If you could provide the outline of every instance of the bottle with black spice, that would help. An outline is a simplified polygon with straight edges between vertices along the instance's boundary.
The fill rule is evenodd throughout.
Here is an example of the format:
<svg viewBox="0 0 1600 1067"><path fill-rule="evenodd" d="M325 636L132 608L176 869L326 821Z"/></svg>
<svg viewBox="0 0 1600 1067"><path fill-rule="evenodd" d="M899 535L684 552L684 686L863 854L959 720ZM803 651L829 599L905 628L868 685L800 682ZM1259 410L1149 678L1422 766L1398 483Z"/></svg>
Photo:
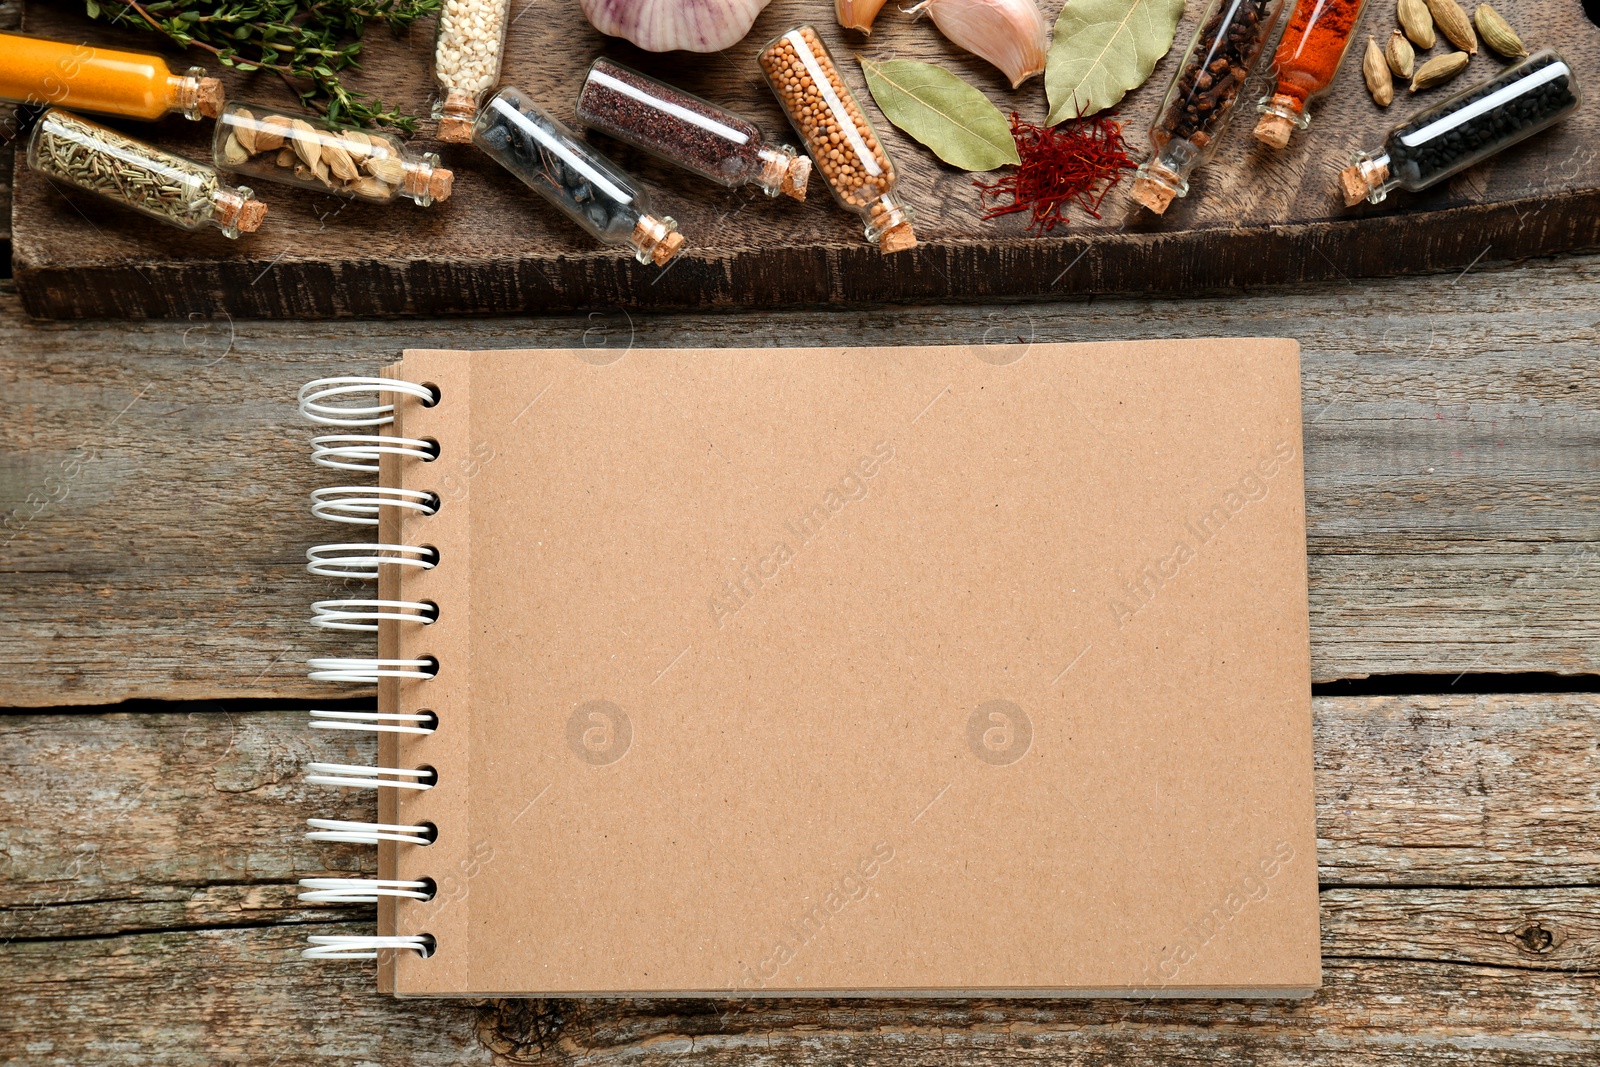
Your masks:
<svg viewBox="0 0 1600 1067"><path fill-rule="evenodd" d="M627 174L582 141L517 88L504 86L482 108L471 130L474 144L604 244L630 245L638 262L664 266L680 251L685 241L672 217L653 215L647 193Z"/></svg>
<svg viewBox="0 0 1600 1067"><path fill-rule="evenodd" d="M1339 176L1346 206L1354 206L1364 199L1377 204L1394 188L1421 191L1550 126L1576 111L1582 100L1574 74L1564 59L1554 50L1544 49L1479 85L1466 90L1426 110L1391 130L1380 149L1357 154Z"/></svg>
<svg viewBox="0 0 1600 1067"><path fill-rule="evenodd" d="M730 188L755 183L769 196L784 194L804 201L812 161L789 146L768 144L757 125L705 100L602 57L591 65L576 105L577 121L720 185Z"/></svg>
<svg viewBox="0 0 1600 1067"><path fill-rule="evenodd" d="M1276 26L1287 0L1211 0L1201 17L1198 30L1175 73L1150 132L1153 152L1136 174L1131 194L1138 202L1160 215L1174 199L1187 195L1189 175L1213 155L1224 126Z"/></svg>

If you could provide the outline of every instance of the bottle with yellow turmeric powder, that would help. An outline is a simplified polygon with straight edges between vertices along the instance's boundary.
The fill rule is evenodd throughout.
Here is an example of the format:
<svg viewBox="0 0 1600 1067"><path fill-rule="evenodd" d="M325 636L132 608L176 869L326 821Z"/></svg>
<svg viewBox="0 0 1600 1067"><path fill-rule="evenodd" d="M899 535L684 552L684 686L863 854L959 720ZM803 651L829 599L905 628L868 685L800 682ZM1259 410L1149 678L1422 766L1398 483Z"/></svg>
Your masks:
<svg viewBox="0 0 1600 1067"><path fill-rule="evenodd" d="M192 120L218 116L225 98L220 80L206 76L202 67L194 67L175 75L162 57L78 43L57 42L18 34L0 33L0 99L36 106L55 105L107 115L154 120L175 111Z"/></svg>

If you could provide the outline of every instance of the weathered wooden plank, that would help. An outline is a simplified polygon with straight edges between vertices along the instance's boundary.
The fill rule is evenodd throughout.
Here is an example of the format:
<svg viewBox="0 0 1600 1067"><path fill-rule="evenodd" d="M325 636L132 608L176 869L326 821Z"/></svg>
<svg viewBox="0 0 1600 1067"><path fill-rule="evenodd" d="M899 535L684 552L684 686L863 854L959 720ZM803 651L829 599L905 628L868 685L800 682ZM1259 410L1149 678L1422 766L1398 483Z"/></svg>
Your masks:
<svg viewBox="0 0 1600 1067"><path fill-rule="evenodd" d="M690 247L665 275L615 249L603 249L470 147L441 146L458 177L451 202L427 211L350 204L281 187L259 190L272 209L260 234L234 243L213 234L190 236L83 197L71 202L35 174L18 172L16 269L29 311L42 317L184 315L224 308L236 316L381 315L557 309L612 304L655 308L958 299L1185 289L1443 270L1600 244L1600 196L1593 167L1600 121L1591 109L1422 195L1395 194L1382 206L1345 210L1334 188L1336 172L1354 150L1376 147L1392 124L1452 90L1408 97L1389 111L1375 107L1351 63L1315 108L1315 125L1279 154L1261 148L1248 136L1264 78L1252 81L1213 162L1196 174L1193 193L1158 218L1132 204L1126 180L1106 202L1099 221L1083 215L1046 237L1024 236L1024 215L985 222L972 176L942 165L886 122L876 124L898 166L901 196L916 210L920 248L886 260L861 239L858 221L833 205L817 181L806 205L724 190L595 138L652 189L657 209L679 219ZM879 18L870 40L841 31L815 4L774 0L745 40L715 56L652 55L600 36L569 3L512 23L504 74L568 120L586 65L602 51L750 115L773 135L793 140L753 60L764 41L800 22L812 20L830 41L844 77L863 93L856 53L934 61L972 80L1003 108L1038 121L1046 108L1038 79L1011 92L996 70L909 19ZM375 29L366 35L361 86L425 115L431 94L429 25L396 39ZM1501 0L1500 6L1529 39L1557 42L1583 82L1600 82L1600 31L1584 17L1579 0ZM1148 152L1146 131L1202 7L1190 4L1173 49L1148 83L1118 106L1134 156ZM34 3L28 10L29 27L63 38L131 39L89 23L71 6ZM171 120L145 132L162 143L199 157L209 154L209 128ZM231 89L284 106L288 95L264 78L229 74ZM1486 79L1501 65L1482 49L1457 87ZM1360 32L1386 37L1394 16L1373 9Z"/></svg>
<svg viewBox="0 0 1600 1067"><path fill-rule="evenodd" d="M313 758L369 763L375 750L369 741L313 736L302 712L219 713L0 716L0 938L86 937L183 927L325 921L339 913L298 905L293 884L301 876L374 870L371 849L304 842L306 817L374 818L372 799L302 784L301 768ZM1600 882L1600 704L1591 694L1553 696L1319 698L1315 701L1320 879L1327 886L1591 886Z"/></svg>
<svg viewBox="0 0 1600 1067"><path fill-rule="evenodd" d="M1303 341L1313 669L1318 680L1407 672L1600 672L1600 517L1595 507L1600 403L1592 372L1597 333L1593 312L1600 257L1363 287L1336 285L1252 297L818 312L648 316L613 310L574 316L350 325L214 320L57 328L23 325L14 296L0 295L0 379L9 401L0 429L0 566L9 596L0 620L0 658L14 667L0 681L0 705L29 706L106 702L135 697L318 696L331 692L305 680L301 661L322 649L354 646L309 631L306 606L330 587L302 573L302 551L329 532L305 513L306 494L330 474L307 461L309 429L293 411L298 384L326 372L368 372L407 347L460 347L982 343L1292 333Z"/></svg>
<svg viewBox="0 0 1600 1067"><path fill-rule="evenodd" d="M1116 1063L1139 1067L1176 1064L1349 1065L1576 1067L1593 1063L1600 981L1592 970L1333 957L1325 961L1323 991L1304 1002L911 1000L647 1001L500 1001L481 1007L454 1001L398 1001L376 994L368 966L303 962L296 957L305 931L353 932L361 927L319 924L11 944L0 947L0 979L7 983L7 1011L0 1015L0 1046L26 1064L318 1064L334 1062L635 1065L820 1064L927 1062L1004 1065Z"/></svg>

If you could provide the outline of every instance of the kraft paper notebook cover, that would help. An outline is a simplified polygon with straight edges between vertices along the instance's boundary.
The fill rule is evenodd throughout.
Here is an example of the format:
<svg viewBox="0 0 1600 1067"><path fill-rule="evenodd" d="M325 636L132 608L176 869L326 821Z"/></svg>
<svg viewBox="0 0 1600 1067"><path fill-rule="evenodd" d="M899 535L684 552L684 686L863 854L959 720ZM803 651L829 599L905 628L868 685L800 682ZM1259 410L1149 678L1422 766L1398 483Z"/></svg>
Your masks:
<svg viewBox="0 0 1600 1067"><path fill-rule="evenodd" d="M379 934L422 950L379 953L380 986L401 995L761 994L1304 995L1320 985L1298 346L1287 340L1232 339L1113 344L788 350L409 352L384 374L395 382L379 481L378 600L417 605L379 623L380 711L422 728L381 734L376 776L431 788L379 788L380 823L420 828L380 840L379 876L414 890L380 898Z"/></svg>

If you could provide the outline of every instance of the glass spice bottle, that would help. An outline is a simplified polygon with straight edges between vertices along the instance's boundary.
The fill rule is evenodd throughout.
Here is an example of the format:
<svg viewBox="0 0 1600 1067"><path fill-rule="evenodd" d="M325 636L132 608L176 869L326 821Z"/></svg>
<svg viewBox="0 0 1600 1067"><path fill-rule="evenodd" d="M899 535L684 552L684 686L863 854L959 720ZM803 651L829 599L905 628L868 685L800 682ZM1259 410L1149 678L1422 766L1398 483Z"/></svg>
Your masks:
<svg viewBox="0 0 1600 1067"><path fill-rule="evenodd" d="M485 103L473 127L472 141L483 151L604 244L629 244L639 262L664 266L680 251L685 241L672 217L654 215L647 194L633 179L585 143L516 88L507 85Z"/></svg>
<svg viewBox="0 0 1600 1067"><path fill-rule="evenodd" d="M1285 148L1294 130L1307 128L1311 122L1307 111L1310 101L1322 95L1330 86L1348 51L1366 0L1299 0L1290 16L1274 57L1275 90L1259 102L1258 109L1263 114L1253 133L1257 140L1273 148Z"/></svg>
<svg viewBox="0 0 1600 1067"><path fill-rule="evenodd" d="M440 94L433 113L439 124L436 138L447 143L470 143L481 97L499 82L511 0L445 0L437 24L434 67Z"/></svg>
<svg viewBox="0 0 1600 1067"><path fill-rule="evenodd" d="M1209 0L1194 37L1174 75L1149 134L1154 150L1136 173L1131 195L1156 214L1164 213L1173 198L1187 195L1189 175L1215 153L1221 133L1247 78L1254 69L1282 11L1282 0Z"/></svg>
<svg viewBox="0 0 1600 1067"><path fill-rule="evenodd" d="M1481 84L1462 91L1391 129L1380 149L1356 154L1339 176L1346 206L1354 206L1363 199L1380 204L1396 186L1411 191L1421 191L1552 125L1575 112L1582 102L1574 72L1556 51L1544 48Z"/></svg>
<svg viewBox="0 0 1600 1067"><path fill-rule="evenodd" d="M160 56L49 40L24 35L0 33L0 99L36 106L59 105L71 109L152 121L176 111L191 120L218 115L225 95L220 80L206 76L203 67L190 67L182 74L174 74Z"/></svg>
<svg viewBox="0 0 1600 1067"><path fill-rule="evenodd" d="M313 114L287 113L264 105L229 102L216 124L212 153L215 165L251 177L378 203L390 203L403 196L422 207L449 198L454 176L435 153L414 154L394 135L342 127Z"/></svg>
<svg viewBox="0 0 1600 1067"><path fill-rule="evenodd" d="M257 230L268 209L247 186L226 186L215 168L177 156L57 108L51 108L39 118L28 141L27 162L33 170L96 194L184 230L196 231L213 224L229 238Z"/></svg>
<svg viewBox="0 0 1600 1067"><path fill-rule="evenodd" d="M771 40L758 59L768 82L798 135L802 138L825 182L839 204L863 217L866 238L885 254L915 248L912 211L896 195L897 174L868 119L842 78L814 26L803 25Z"/></svg>
<svg viewBox="0 0 1600 1067"><path fill-rule="evenodd" d="M695 96L602 57L591 65L576 106L576 117L581 123L728 188L755 183L770 197L783 193L803 202L812 164L808 156L798 156L792 146L767 144L759 126Z"/></svg>

